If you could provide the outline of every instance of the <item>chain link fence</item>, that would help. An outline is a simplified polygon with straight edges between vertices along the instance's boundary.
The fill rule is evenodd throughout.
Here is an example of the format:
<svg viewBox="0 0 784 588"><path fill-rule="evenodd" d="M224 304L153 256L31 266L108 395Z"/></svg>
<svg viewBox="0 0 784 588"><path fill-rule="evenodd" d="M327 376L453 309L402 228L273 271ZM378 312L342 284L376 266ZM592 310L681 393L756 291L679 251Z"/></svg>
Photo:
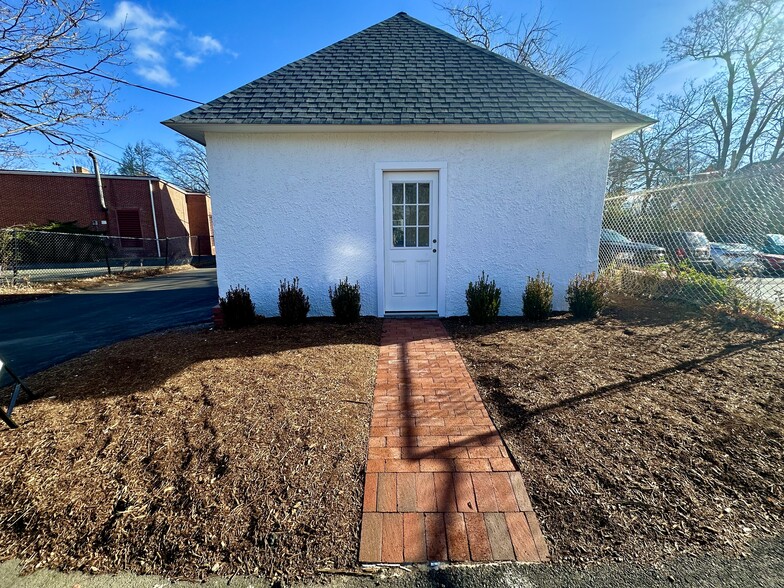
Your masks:
<svg viewBox="0 0 784 588"><path fill-rule="evenodd" d="M784 165L769 165L741 171L731 175L639 192L610 196L605 199L603 223L599 249L599 268L617 290L630 295L658 299L675 299L700 305L725 304L778 313L784 311Z"/></svg>
<svg viewBox="0 0 784 588"><path fill-rule="evenodd" d="M132 238L76 233L69 233L12 228L0 230L0 286L17 286L32 283L43 283L123 273L137 270L183 264L197 263L203 259L200 253L209 250L209 244L201 243L209 237L185 236L160 239Z"/></svg>

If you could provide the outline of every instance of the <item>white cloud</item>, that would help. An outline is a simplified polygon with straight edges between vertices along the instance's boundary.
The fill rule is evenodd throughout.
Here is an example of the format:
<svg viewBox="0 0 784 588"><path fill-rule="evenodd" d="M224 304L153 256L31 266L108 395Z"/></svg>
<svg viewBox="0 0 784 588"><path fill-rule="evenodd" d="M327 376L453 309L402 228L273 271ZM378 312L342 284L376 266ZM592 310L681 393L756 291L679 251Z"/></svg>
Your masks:
<svg viewBox="0 0 784 588"><path fill-rule="evenodd" d="M185 48L175 51L175 56L185 67L190 69L202 63L205 57L225 53L229 53L220 42L210 35L197 35L189 34L185 43Z"/></svg>
<svg viewBox="0 0 784 588"><path fill-rule="evenodd" d="M188 69L192 69L202 63L207 56L228 53L220 42L210 35L196 35L188 31L171 16L164 14L156 14L149 9L130 1L121 1L115 7L114 12L107 16L103 21L106 26L115 31L124 28L135 68L135 72L147 81L164 86L175 86L177 81L171 71L170 55Z"/></svg>
<svg viewBox="0 0 784 588"><path fill-rule="evenodd" d="M185 67L190 69L200 64L204 60L199 56L185 53L181 51L175 51L175 57L182 62Z"/></svg>
<svg viewBox="0 0 784 588"><path fill-rule="evenodd" d="M201 36L193 36L192 39L194 43L203 54L216 54L224 52L224 46L216 39L209 35L205 35Z"/></svg>
<svg viewBox="0 0 784 588"><path fill-rule="evenodd" d="M176 85L176 81L165 66L161 65L141 65L136 68L137 73L149 81L164 86L171 86Z"/></svg>

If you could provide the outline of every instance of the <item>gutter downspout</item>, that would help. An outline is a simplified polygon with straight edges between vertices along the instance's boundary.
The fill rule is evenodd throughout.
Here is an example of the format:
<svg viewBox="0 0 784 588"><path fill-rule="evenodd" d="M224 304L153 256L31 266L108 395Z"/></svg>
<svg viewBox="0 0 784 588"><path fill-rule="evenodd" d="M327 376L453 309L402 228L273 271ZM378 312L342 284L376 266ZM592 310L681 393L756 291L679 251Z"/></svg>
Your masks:
<svg viewBox="0 0 784 588"><path fill-rule="evenodd" d="M104 244L104 253L107 269L107 273L110 277L112 274L111 263L109 255L109 251L111 246L111 242L110 237L106 236L110 233L109 214L104 195L98 159L92 151L88 151L88 155L92 160L94 164L94 169L98 192L99 198L99 203L104 213L106 226L106 232L102 240Z"/></svg>
<svg viewBox="0 0 784 588"><path fill-rule="evenodd" d="M94 164L94 168L97 185L98 192L100 205L104 212L107 212L107 208L105 200L102 186L102 182L100 173L99 164L97 158L93 152L89 150L88 155L92 160ZM107 222L108 220L108 213L107 215Z"/></svg>
<svg viewBox="0 0 784 588"><path fill-rule="evenodd" d="M156 241L157 255L160 259L161 255L161 252L159 236L155 208L153 187L152 186L152 180L148 178L148 184L150 196L151 208L153 223L155 237Z"/></svg>

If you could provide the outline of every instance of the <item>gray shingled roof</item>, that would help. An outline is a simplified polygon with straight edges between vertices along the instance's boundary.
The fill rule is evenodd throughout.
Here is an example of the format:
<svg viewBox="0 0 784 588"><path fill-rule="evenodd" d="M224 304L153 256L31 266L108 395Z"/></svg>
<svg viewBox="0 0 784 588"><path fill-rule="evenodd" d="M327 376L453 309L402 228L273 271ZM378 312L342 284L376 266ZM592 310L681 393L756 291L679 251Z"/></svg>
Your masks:
<svg viewBox="0 0 784 588"><path fill-rule="evenodd" d="M191 125L217 124L322 125L543 124L561 123L588 124L604 123L638 127L653 123L652 119L594 97L491 52L466 42L403 13L392 17L243 86L221 97L164 122L180 131Z"/></svg>

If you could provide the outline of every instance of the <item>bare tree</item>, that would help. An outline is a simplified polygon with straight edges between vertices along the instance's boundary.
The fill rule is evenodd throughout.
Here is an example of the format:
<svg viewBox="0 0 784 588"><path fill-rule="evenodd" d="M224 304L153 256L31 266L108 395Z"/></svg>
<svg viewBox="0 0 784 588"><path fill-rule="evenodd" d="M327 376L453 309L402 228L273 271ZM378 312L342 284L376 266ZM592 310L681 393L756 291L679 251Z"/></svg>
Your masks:
<svg viewBox="0 0 784 588"><path fill-rule="evenodd" d="M615 142L612 147L609 180L609 189L614 192L643 188L648 189L701 171L708 165L705 144L709 140L700 124L704 112L710 108L708 99L702 89L687 81L680 94L657 95L656 84L667 69L667 64L661 61L649 64L641 64L628 68L626 73L622 76L617 95L618 102L629 109L653 117L658 121L656 125L638 130Z"/></svg>
<svg viewBox="0 0 784 588"><path fill-rule="evenodd" d="M675 36L667 39L664 46L672 61L705 61L719 66L720 71L704 83L702 89L710 98L711 108L701 116L702 124L712 136L715 145L714 164L717 169L733 170L743 163L768 158L776 149L776 140L770 138L776 136L776 126L784 111L784 0L714 0L713 4L690 19L690 23Z"/></svg>
<svg viewBox="0 0 784 588"><path fill-rule="evenodd" d="M777 161L784 158L784 112L782 112L776 119L768 138L770 146L770 159L773 161Z"/></svg>
<svg viewBox="0 0 784 588"><path fill-rule="evenodd" d="M155 165L157 152L154 146L144 141L139 141L134 144L128 144L125 148L119 165L117 169L117 174L128 176L156 176Z"/></svg>
<svg viewBox="0 0 784 588"><path fill-rule="evenodd" d="M160 145L156 146L157 163L163 175L174 183L194 192L209 192L208 172L205 148L187 138L180 138L175 149L166 148Z"/></svg>
<svg viewBox="0 0 784 588"><path fill-rule="evenodd" d="M544 74L573 83L590 92L606 95L613 89L606 78L607 63L591 58L585 68L581 67L586 51L585 47L558 42L557 35L558 22L546 18L542 4L532 17L522 13L517 18L505 17L494 11L490 0L470 0L464 3L435 4L449 16L449 26L461 37L467 41L499 54Z"/></svg>
<svg viewBox="0 0 784 588"><path fill-rule="evenodd" d="M118 114L112 111L111 104L117 89L116 84L101 75L108 68L121 65L125 46L123 32L108 32L96 24L103 18L95 0L0 0L0 152L15 150L14 140L21 135L36 133L44 136L55 145L66 146L72 143L80 127L90 122L117 118Z"/></svg>

